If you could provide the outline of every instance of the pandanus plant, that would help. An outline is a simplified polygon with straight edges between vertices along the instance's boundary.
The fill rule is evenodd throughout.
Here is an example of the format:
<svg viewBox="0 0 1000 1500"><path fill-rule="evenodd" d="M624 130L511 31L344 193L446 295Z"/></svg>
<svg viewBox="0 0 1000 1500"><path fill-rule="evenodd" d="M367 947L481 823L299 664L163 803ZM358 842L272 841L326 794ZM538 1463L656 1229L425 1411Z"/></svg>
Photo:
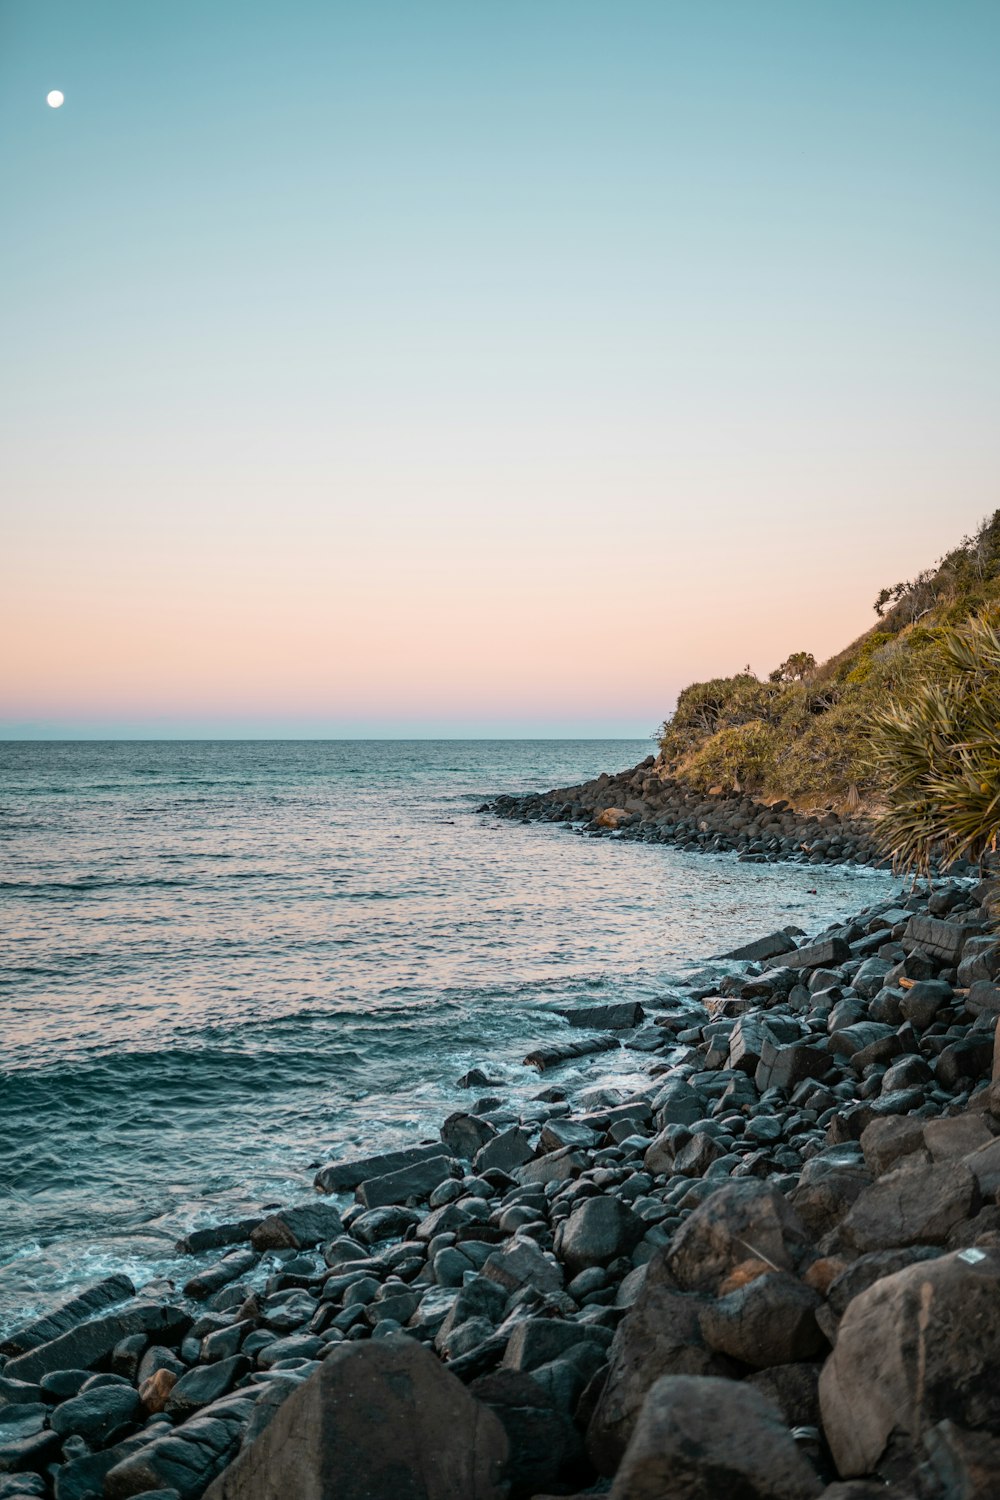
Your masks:
<svg viewBox="0 0 1000 1500"><path fill-rule="evenodd" d="M878 834L897 868L925 872L936 862L945 867L960 859L980 861L987 852L996 850L1000 834L1000 638L993 618L983 616L941 632L941 672L934 679L910 686L904 699L891 702L874 715L872 753L886 790L888 806L876 825Z"/></svg>

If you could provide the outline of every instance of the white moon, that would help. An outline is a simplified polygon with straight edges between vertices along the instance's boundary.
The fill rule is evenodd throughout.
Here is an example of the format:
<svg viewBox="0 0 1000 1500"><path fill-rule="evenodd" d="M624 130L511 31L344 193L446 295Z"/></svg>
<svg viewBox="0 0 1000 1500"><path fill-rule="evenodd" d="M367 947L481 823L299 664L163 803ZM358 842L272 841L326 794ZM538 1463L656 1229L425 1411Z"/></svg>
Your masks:
<svg viewBox="0 0 1000 1500"><path fill-rule="evenodd" d="M64 102L64 94L58 90L52 90L46 96L46 101L49 106L55 109L59 108Z"/></svg>

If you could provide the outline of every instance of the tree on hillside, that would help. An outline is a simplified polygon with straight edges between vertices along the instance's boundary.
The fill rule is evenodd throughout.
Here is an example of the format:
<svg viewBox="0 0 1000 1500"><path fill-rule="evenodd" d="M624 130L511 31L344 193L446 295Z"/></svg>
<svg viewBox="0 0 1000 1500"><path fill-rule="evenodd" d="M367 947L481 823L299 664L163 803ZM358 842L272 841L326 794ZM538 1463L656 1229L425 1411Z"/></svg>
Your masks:
<svg viewBox="0 0 1000 1500"><path fill-rule="evenodd" d="M793 653L775 669L769 675L769 681L776 683L787 683L805 680L815 671L817 663L812 653L802 651Z"/></svg>
<svg viewBox="0 0 1000 1500"><path fill-rule="evenodd" d="M941 633L942 673L913 685L904 699L889 704L874 715L873 757L885 780L889 807L878 823L878 834L897 867L926 871L937 858L946 866L961 858L979 861L988 850L996 850L1000 836L1000 638L993 620L981 615L964 625Z"/></svg>

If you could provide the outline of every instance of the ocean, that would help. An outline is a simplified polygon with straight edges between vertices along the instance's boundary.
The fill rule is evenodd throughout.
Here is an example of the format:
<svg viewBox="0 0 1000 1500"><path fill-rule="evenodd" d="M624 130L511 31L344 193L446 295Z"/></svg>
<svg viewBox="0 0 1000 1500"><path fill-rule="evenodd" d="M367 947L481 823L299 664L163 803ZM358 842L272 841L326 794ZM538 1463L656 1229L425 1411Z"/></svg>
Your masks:
<svg viewBox="0 0 1000 1500"><path fill-rule="evenodd" d="M635 763L653 749L648 741L124 742L0 743L0 1331L111 1269L143 1281L184 1270L172 1248L182 1230L310 1195L316 1163L434 1136L444 1115L471 1102L455 1080L474 1065L500 1080L504 1099L524 1099L543 1086L521 1060L532 1045L566 1036L559 1006L610 999L665 1000L728 946L792 922L810 932L893 891L891 876L866 870L750 863L613 839L590 839L565 826L508 823L476 810L489 795L567 784ZM611 1080L626 1088L642 1079L647 1059L622 1050L560 1069L556 1081Z"/></svg>

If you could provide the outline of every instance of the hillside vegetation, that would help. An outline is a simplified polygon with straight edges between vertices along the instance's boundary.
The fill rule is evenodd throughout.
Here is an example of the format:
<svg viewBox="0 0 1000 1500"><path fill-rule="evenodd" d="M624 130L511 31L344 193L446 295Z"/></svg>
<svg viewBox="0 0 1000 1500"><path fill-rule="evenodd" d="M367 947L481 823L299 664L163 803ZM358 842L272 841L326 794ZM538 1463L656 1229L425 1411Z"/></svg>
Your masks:
<svg viewBox="0 0 1000 1500"><path fill-rule="evenodd" d="M785 798L800 806L831 805L840 809L877 808L885 804L893 770L873 748L873 734L888 705L902 711L926 690L954 691L954 629L978 620L1000 621L1000 514L998 510L948 555L913 579L883 589L875 602L876 624L849 647L819 666L808 652L796 651L763 681L748 669L734 676L693 684L681 692L675 713L660 731L660 766L698 790L740 790L764 798Z"/></svg>

